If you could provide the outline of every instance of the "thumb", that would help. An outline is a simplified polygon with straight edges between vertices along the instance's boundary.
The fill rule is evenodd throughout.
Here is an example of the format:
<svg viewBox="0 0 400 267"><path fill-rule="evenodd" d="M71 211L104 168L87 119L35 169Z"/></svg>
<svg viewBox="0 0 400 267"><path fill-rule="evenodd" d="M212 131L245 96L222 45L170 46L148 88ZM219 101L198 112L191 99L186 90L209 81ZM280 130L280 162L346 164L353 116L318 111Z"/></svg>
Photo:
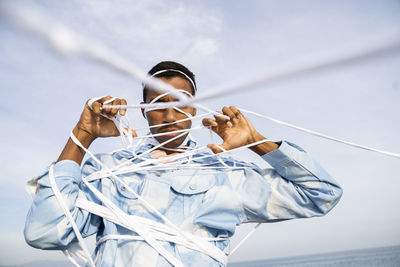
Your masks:
<svg viewBox="0 0 400 267"><path fill-rule="evenodd" d="M132 129L131 132L133 137L137 137L137 135L136 131ZM127 128L123 128L127 131L130 129Z"/></svg>
<svg viewBox="0 0 400 267"><path fill-rule="evenodd" d="M212 144L208 144L207 147L210 148L213 152L213 153L217 154L222 152L227 150L225 148L224 145L225 144L220 145Z"/></svg>

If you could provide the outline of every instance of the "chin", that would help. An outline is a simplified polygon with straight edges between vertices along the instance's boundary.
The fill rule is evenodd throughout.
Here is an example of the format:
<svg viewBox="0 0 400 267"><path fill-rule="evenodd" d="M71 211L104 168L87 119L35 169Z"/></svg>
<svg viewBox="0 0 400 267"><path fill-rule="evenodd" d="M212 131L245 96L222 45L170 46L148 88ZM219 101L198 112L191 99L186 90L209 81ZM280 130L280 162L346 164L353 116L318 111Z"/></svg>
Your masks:
<svg viewBox="0 0 400 267"><path fill-rule="evenodd" d="M176 148L182 144L186 137L184 138L179 138L170 142L169 142L164 145L163 146L167 148ZM160 144L167 141L168 140L170 139L157 139L157 140Z"/></svg>

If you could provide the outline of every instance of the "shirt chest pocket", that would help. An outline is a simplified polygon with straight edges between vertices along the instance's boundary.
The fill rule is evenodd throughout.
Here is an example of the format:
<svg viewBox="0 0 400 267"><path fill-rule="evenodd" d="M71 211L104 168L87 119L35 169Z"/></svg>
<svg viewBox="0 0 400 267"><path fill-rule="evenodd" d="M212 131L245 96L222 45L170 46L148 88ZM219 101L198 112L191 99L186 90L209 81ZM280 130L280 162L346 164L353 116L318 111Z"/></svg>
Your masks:
<svg viewBox="0 0 400 267"><path fill-rule="evenodd" d="M202 204L204 199L205 193L212 188L215 184L215 174L211 172L202 170L198 171L194 170L185 170L187 171L182 171L176 174L171 181L171 190L176 199L180 199L184 215L186 217L193 215L198 211Z"/></svg>
<svg viewBox="0 0 400 267"><path fill-rule="evenodd" d="M150 176L144 177L143 182L139 180L133 180L127 184L149 204L154 208L160 212L175 213L184 209L184 214L188 214L191 210L195 210L201 203L205 192L212 188L215 184L215 178L213 172L202 170L178 170L180 171L162 173L160 176L154 177ZM121 198L120 202L126 202L119 204L126 207L126 211L130 214L141 214L149 212L149 208L141 201L121 183L116 183L118 194Z"/></svg>
<svg viewBox="0 0 400 267"><path fill-rule="evenodd" d="M187 195L193 195L203 193L207 191L212 188L215 184L215 178L214 173L207 171L202 170L198 171L192 170L184 170L186 171L181 171L175 174L171 181L171 186L174 191L180 194Z"/></svg>
<svg viewBox="0 0 400 267"><path fill-rule="evenodd" d="M121 179L125 183L121 183L121 182L117 180L114 180L114 182L116 190L115 194L116 198L115 198L118 205L120 207L125 211L128 212L132 207L136 205L137 201L137 195L140 195L142 189L143 183L142 179L136 176L132 176L130 177L122 177Z"/></svg>

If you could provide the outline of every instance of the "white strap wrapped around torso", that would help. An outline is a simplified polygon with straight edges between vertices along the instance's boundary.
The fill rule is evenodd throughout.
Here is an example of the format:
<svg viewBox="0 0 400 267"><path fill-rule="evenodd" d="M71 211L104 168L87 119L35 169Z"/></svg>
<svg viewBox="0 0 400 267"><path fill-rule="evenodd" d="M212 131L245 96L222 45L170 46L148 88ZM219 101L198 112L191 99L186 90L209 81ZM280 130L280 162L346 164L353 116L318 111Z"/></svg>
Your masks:
<svg viewBox="0 0 400 267"><path fill-rule="evenodd" d="M141 236L140 232L144 232L157 240L170 242L179 245L184 246L190 249L199 251L215 259L224 265L227 265L227 255L221 250L209 242L228 240L225 238L205 238L193 235L186 232L184 236L180 235L179 231L164 224L160 223L141 217L132 215L128 215L120 209L112 211L108 208L94 203L82 198L78 198L76 204L77 207L88 211L93 214L95 214L109 221L136 232L140 236L119 236L121 235L106 236L99 240L98 243L99 244L109 239L118 239L145 240L145 236Z"/></svg>
<svg viewBox="0 0 400 267"><path fill-rule="evenodd" d="M72 228L75 233L80 246L82 249L85 256L91 267L95 267L95 265L92 259L88 249L79 230L79 229L74 220L61 194L55 181L53 169L54 165L51 165L49 169L49 181L55 196L58 202L66 217L70 223ZM78 264L73 257L70 256L70 252L63 250L64 253L70 260L74 265L79 266Z"/></svg>

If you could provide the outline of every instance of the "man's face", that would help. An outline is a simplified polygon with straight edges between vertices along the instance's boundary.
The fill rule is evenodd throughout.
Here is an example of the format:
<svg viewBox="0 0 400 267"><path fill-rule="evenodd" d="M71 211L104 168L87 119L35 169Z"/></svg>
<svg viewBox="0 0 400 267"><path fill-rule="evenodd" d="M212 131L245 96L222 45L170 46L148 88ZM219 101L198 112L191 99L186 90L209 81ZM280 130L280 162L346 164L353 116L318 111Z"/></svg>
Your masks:
<svg viewBox="0 0 400 267"><path fill-rule="evenodd" d="M191 128L191 120L180 122L175 123L173 122L187 118L186 115L178 111L173 108L164 109L152 110L147 112L147 118L149 126L157 125L167 123L173 123L169 125L151 128L152 134L163 133L179 130ZM192 88L190 82L183 78L177 76L170 78L165 78L161 77L160 80L169 84L178 89L184 90L192 94ZM165 147L170 148L175 148L182 144L188 134L186 134L164 145ZM153 99L162 94L161 92L153 90L148 90L145 101L149 104ZM160 144L182 133L179 133L172 133L160 136L155 137ZM176 101L178 100L168 95L156 100L156 103L163 102L169 102ZM196 109L191 107L179 107L183 112L190 113L193 117L196 113Z"/></svg>

